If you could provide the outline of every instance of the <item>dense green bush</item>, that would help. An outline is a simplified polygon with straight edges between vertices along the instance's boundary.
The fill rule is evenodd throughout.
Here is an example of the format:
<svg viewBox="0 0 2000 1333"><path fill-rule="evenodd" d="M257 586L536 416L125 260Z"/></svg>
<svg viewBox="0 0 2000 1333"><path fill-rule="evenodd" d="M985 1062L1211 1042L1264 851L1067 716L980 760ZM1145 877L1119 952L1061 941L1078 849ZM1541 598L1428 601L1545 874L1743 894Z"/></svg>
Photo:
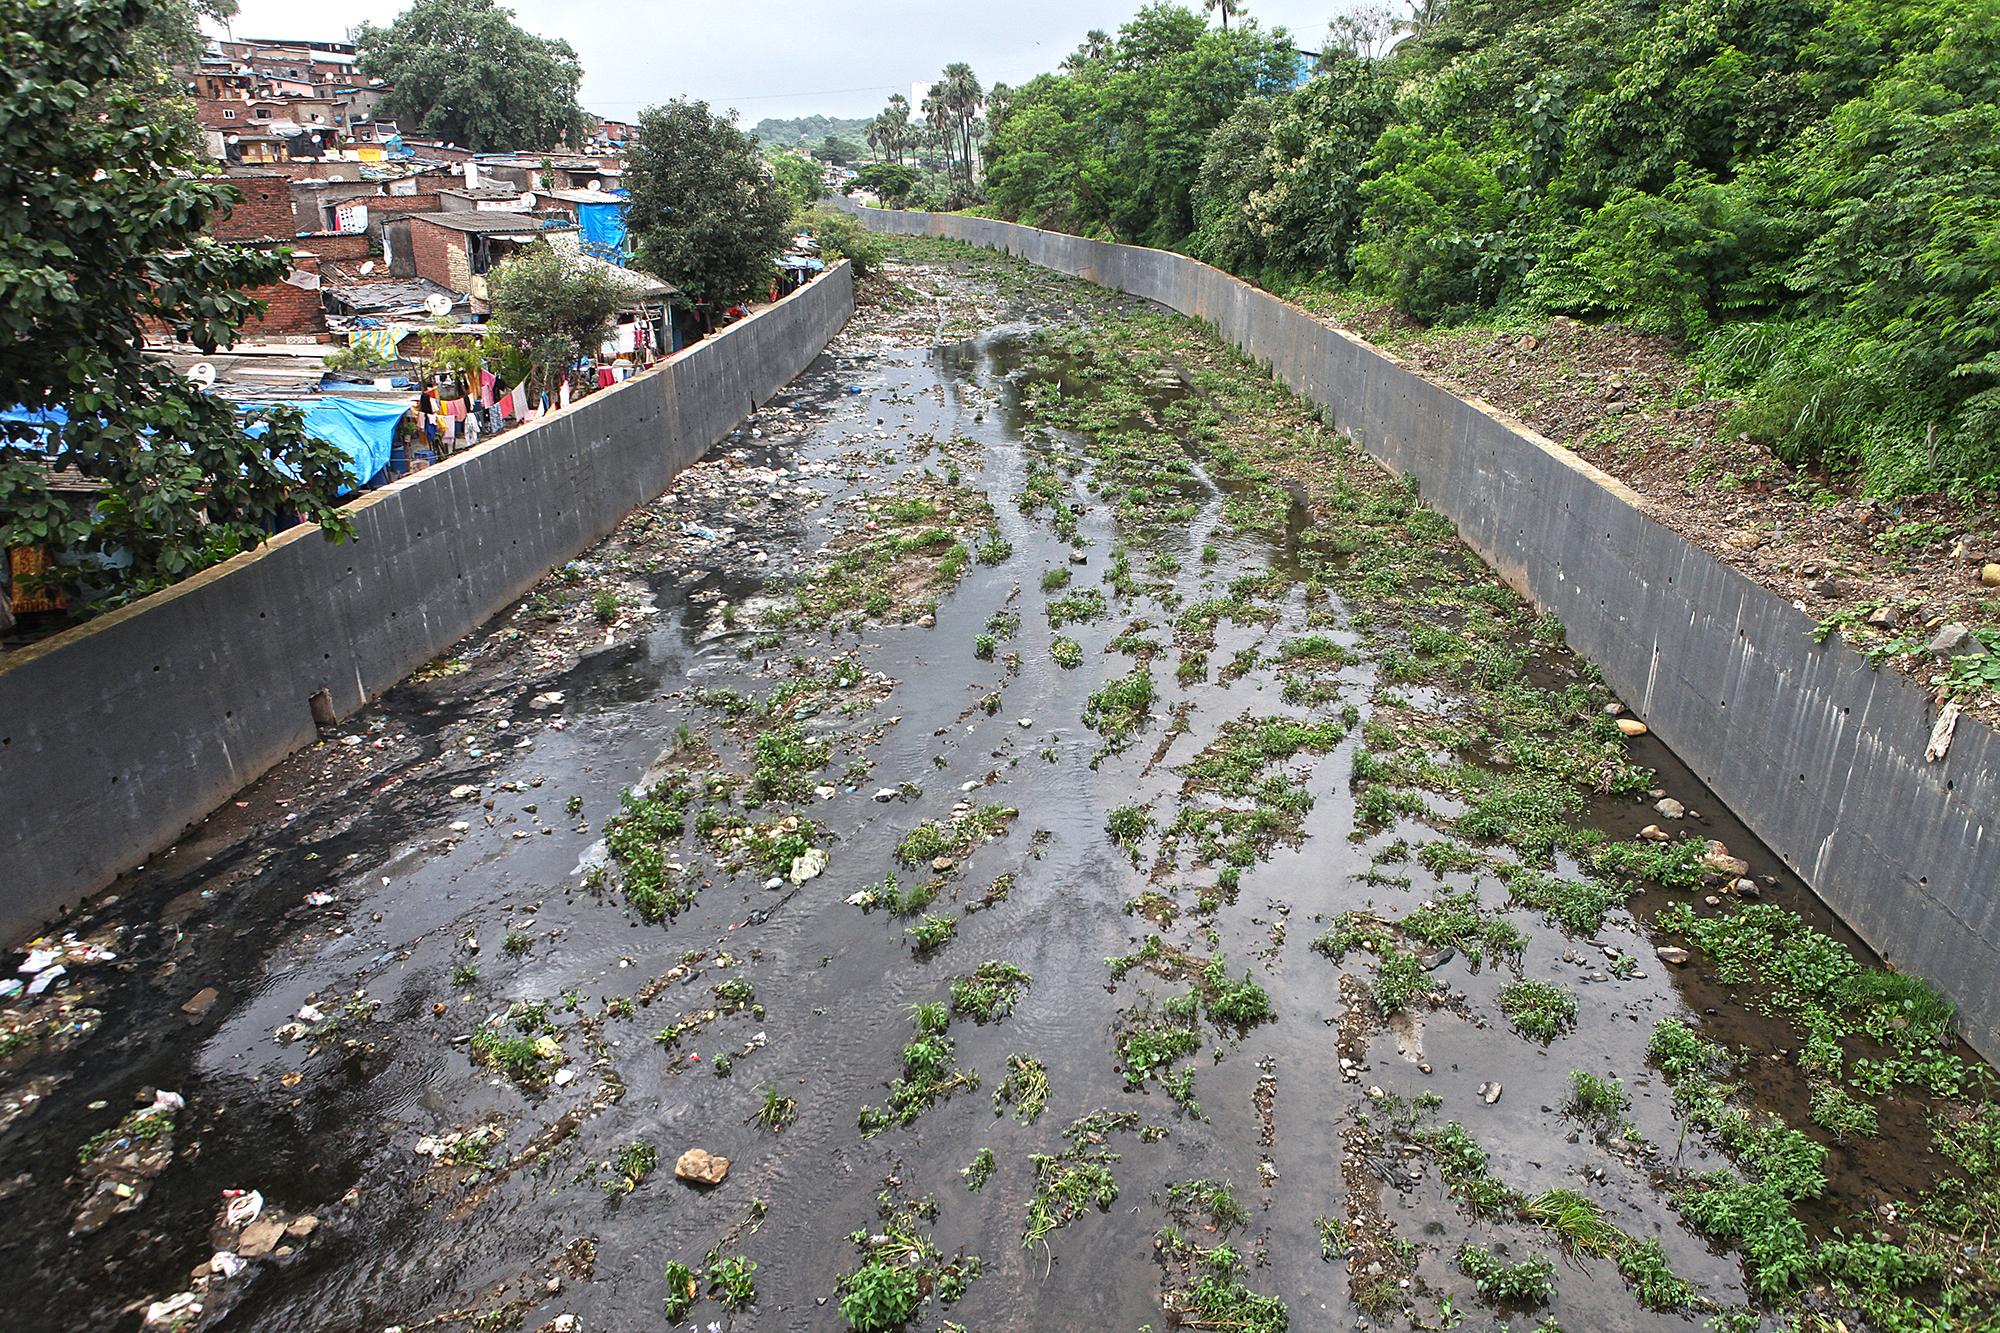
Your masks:
<svg viewBox="0 0 2000 1333"><path fill-rule="evenodd" d="M1301 87L1282 31L1208 29L1189 12L1155 6L1012 93L987 148L989 197L1002 215L1087 234L1172 246L1270 285L1349 284L1423 321L1466 320L1506 311L1613 319L1685 339L1715 388L1742 400L1734 422L1792 462L1855 474L1873 492L2000 492L2000 0L1459 0L1379 61L1331 51Z"/></svg>

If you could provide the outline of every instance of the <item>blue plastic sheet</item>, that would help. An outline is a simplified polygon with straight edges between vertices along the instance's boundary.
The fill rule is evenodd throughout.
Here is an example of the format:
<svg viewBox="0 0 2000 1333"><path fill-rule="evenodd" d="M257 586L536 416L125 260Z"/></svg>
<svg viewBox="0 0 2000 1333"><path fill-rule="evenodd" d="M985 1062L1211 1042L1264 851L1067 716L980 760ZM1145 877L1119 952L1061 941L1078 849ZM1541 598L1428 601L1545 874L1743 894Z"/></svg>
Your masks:
<svg viewBox="0 0 2000 1333"><path fill-rule="evenodd" d="M352 493L374 479L389 463L397 423L410 408L407 401L335 397L238 404L243 411L283 406L299 408L303 416L305 433L339 448L347 457L351 484L342 489L342 494ZM67 414L60 408L33 411L18 407L0 410L0 420L43 427L59 427L67 423ZM11 445L32 448L42 448L41 440L8 440ZM255 438L267 428L263 422L251 424L246 433Z"/></svg>
<svg viewBox="0 0 2000 1333"><path fill-rule="evenodd" d="M578 205L577 212L582 241L587 253L622 266L625 261L627 233L624 204L588 203Z"/></svg>
<svg viewBox="0 0 2000 1333"><path fill-rule="evenodd" d="M369 482L389 464L397 424L410 408L406 401L334 397L323 397L302 401L244 404L246 408L289 406L302 408L305 432L338 448L349 458L348 471L355 485L343 489L343 495ZM266 427L260 422L246 431L254 437Z"/></svg>

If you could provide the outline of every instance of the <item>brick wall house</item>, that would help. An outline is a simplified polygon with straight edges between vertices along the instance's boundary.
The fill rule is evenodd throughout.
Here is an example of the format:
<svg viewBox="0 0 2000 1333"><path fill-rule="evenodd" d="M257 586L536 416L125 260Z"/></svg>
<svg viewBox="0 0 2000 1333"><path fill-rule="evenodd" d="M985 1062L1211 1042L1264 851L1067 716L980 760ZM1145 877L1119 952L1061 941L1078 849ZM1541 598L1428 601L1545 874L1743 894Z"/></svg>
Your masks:
<svg viewBox="0 0 2000 1333"><path fill-rule="evenodd" d="M211 223L211 234L219 241L250 241L289 237L299 230L295 223L289 179L280 173L257 171L230 172L227 179L244 197L225 215L219 216Z"/></svg>
<svg viewBox="0 0 2000 1333"><path fill-rule="evenodd" d="M326 326L319 284L319 257L311 251L295 250L291 258L292 269L285 279L267 286L250 289L245 293L266 303L265 314L246 320L239 337L244 341L267 340L325 335Z"/></svg>

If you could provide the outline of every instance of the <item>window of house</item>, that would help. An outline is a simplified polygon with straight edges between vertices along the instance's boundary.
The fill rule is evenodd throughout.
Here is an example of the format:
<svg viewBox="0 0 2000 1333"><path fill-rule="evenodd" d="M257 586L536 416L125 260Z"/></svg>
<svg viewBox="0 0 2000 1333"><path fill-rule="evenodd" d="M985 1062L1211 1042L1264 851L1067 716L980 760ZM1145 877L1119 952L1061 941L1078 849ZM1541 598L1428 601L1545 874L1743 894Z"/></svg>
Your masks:
<svg viewBox="0 0 2000 1333"><path fill-rule="evenodd" d="M222 112L222 118L226 120L234 119L237 113L232 109L224 109Z"/></svg>

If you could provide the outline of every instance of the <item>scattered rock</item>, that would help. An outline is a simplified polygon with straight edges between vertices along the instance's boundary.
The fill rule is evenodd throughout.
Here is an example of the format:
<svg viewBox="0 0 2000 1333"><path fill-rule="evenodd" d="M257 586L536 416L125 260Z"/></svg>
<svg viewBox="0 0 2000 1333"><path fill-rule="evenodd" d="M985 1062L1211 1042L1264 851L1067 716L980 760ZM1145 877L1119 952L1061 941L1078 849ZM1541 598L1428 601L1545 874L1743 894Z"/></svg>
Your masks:
<svg viewBox="0 0 2000 1333"><path fill-rule="evenodd" d="M888 802L894 800L897 794L895 788L884 787L874 792L873 799L878 802Z"/></svg>
<svg viewBox="0 0 2000 1333"><path fill-rule="evenodd" d="M1671 835L1656 824L1649 824L1640 830L1637 836L1642 839L1657 842L1665 842L1671 840Z"/></svg>
<svg viewBox="0 0 2000 1333"><path fill-rule="evenodd" d="M1870 611L1865 618L1865 624L1873 628L1885 630L1896 628L1898 622L1898 614L1894 608L1886 605Z"/></svg>
<svg viewBox="0 0 2000 1333"><path fill-rule="evenodd" d="M1650 729L1645 723L1634 718L1621 717L1616 720L1617 727L1626 737L1635 737L1648 734Z"/></svg>
<svg viewBox="0 0 2000 1333"><path fill-rule="evenodd" d="M2000 587L2000 562L1988 562L1982 566L1979 577L1981 584L1989 588Z"/></svg>
<svg viewBox="0 0 2000 1333"><path fill-rule="evenodd" d="M1479 1095L1485 1104L1492 1105L1498 1102L1502 1095L1502 1085L1498 1080L1481 1083L1479 1090Z"/></svg>
<svg viewBox="0 0 2000 1333"><path fill-rule="evenodd" d="M930 864L932 871L941 874L950 872L956 865L952 858L940 855L934 858Z"/></svg>
<svg viewBox="0 0 2000 1333"><path fill-rule="evenodd" d="M1719 843L1712 843L1710 849L1704 856L1702 863L1703 869L1736 879L1748 876L1749 870L1747 862L1730 854L1725 846Z"/></svg>
<svg viewBox="0 0 2000 1333"><path fill-rule="evenodd" d="M239 1256L248 1259L267 1257L285 1236L286 1224L275 1217L261 1216L243 1229L235 1244L235 1251Z"/></svg>
<svg viewBox="0 0 2000 1333"><path fill-rule="evenodd" d="M1691 955L1687 949L1676 946L1659 946L1656 950L1656 954L1662 961L1674 966L1683 966L1690 961Z"/></svg>
<svg viewBox="0 0 2000 1333"><path fill-rule="evenodd" d="M1963 624L1951 623L1942 627L1927 646L1928 651L1936 655L1949 657L1982 655L1987 651L1983 643Z"/></svg>
<svg viewBox="0 0 2000 1333"><path fill-rule="evenodd" d="M722 1183L730 1170L731 1162L728 1158L713 1155L701 1148L690 1148L677 1159L675 1166L676 1177L684 1181L705 1186L713 1186Z"/></svg>
<svg viewBox="0 0 2000 1333"><path fill-rule="evenodd" d="M452 800L473 800L479 797L482 789L477 784L462 784L451 789L450 796Z"/></svg>
<svg viewBox="0 0 2000 1333"><path fill-rule="evenodd" d="M197 1019L203 1018L219 999L219 992L213 987L203 987L180 1006L183 1013Z"/></svg>
<svg viewBox="0 0 2000 1333"><path fill-rule="evenodd" d="M1687 813L1684 804L1668 796L1655 803L1655 809L1662 817L1675 820L1683 819Z"/></svg>
<svg viewBox="0 0 2000 1333"><path fill-rule="evenodd" d="M1837 581L1831 578L1822 577L1808 583L1807 590L1817 596L1829 599L1838 597L1842 591L1841 587Z"/></svg>
<svg viewBox="0 0 2000 1333"><path fill-rule="evenodd" d="M1738 896L1747 900L1756 900L1762 897L1762 889L1755 880L1745 877L1739 877L1732 884L1732 890Z"/></svg>

